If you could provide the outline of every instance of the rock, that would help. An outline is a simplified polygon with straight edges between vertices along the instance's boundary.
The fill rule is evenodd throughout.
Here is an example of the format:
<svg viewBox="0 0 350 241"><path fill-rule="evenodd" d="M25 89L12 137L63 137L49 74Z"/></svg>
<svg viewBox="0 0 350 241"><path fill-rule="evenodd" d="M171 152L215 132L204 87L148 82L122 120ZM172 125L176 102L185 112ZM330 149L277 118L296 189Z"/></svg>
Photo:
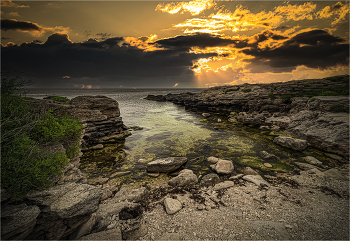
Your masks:
<svg viewBox="0 0 350 241"><path fill-rule="evenodd" d="M119 227L108 230L99 232L87 235L80 238L79 240L122 240L122 236L121 231Z"/></svg>
<svg viewBox="0 0 350 241"><path fill-rule="evenodd" d="M34 205L29 206L24 203L17 205L3 205L1 213L1 239L4 240L11 239L22 240L26 238L32 231L37 221L36 217L37 218L40 213L39 207Z"/></svg>
<svg viewBox="0 0 350 241"><path fill-rule="evenodd" d="M96 145L91 147L88 149L94 150L98 150L103 149L103 144L98 144Z"/></svg>
<svg viewBox="0 0 350 241"><path fill-rule="evenodd" d="M254 170L253 169L249 167L246 167L243 169L243 173L246 175L259 175L259 173Z"/></svg>
<svg viewBox="0 0 350 241"><path fill-rule="evenodd" d="M142 158L137 161L140 163L146 163L148 161L146 159L142 159Z"/></svg>
<svg viewBox="0 0 350 241"><path fill-rule="evenodd" d="M170 198L166 198L164 201L164 205L167 213L170 214L170 215L175 213L182 209L182 204L177 200Z"/></svg>
<svg viewBox="0 0 350 241"><path fill-rule="evenodd" d="M180 234L178 233L167 233L169 232L166 233L161 235L157 238L154 240L164 240L162 241L167 240L182 240Z"/></svg>
<svg viewBox="0 0 350 241"><path fill-rule="evenodd" d="M215 191L227 188L234 186L234 182L232 181L225 181L220 183L219 183L214 186L213 190Z"/></svg>
<svg viewBox="0 0 350 241"><path fill-rule="evenodd" d="M200 182L200 186L202 187L206 187L213 186L221 181L220 180L220 179L218 175L214 173L209 173L211 174L204 175L201 180Z"/></svg>
<svg viewBox="0 0 350 241"><path fill-rule="evenodd" d="M46 206L56 201L63 196L68 192L77 186L75 183L64 183L64 184L51 187L45 190L41 191L35 191L31 192L26 195L25 194L25 199L30 200L33 204L37 205Z"/></svg>
<svg viewBox="0 0 350 241"><path fill-rule="evenodd" d="M189 185L193 185L197 183L198 183L198 179L196 175L194 174L192 170L187 169L183 169L179 174L179 175L169 180L168 184L172 186L180 186L180 187Z"/></svg>
<svg viewBox="0 0 350 241"><path fill-rule="evenodd" d="M239 175L232 176L228 179L230 180L235 180L240 178L244 176L244 174L237 174Z"/></svg>
<svg viewBox="0 0 350 241"><path fill-rule="evenodd" d="M234 168L234 167L231 161L225 160L220 159L216 164L209 166L211 167L218 173L225 174L229 174L233 172Z"/></svg>
<svg viewBox="0 0 350 241"><path fill-rule="evenodd" d="M108 182L109 178L97 177L98 178L88 179L88 184L91 185L102 185Z"/></svg>
<svg viewBox="0 0 350 241"><path fill-rule="evenodd" d="M221 159L211 156L212 157L208 157L207 160L209 162L214 164L218 162L220 159L221 161Z"/></svg>
<svg viewBox="0 0 350 241"><path fill-rule="evenodd" d="M277 177L268 175L264 175L264 177L268 179L275 180L277 179Z"/></svg>
<svg viewBox="0 0 350 241"><path fill-rule="evenodd" d="M10 197L10 196L6 191L5 189L1 188L1 192L0 196L1 198L1 202L8 200Z"/></svg>
<svg viewBox="0 0 350 241"><path fill-rule="evenodd" d="M274 125L280 127L277 129L281 128L285 129L289 126L290 122L291 122L290 117L286 116L281 116L279 117L270 117L265 120L265 123L270 125Z"/></svg>
<svg viewBox="0 0 350 241"><path fill-rule="evenodd" d="M344 177L338 169L333 168L328 170L324 172L323 173L323 174L331 178L339 180L343 180L346 181L347 179L348 178Z"/></svg>
<svg viewBox="0 0 350 241"><path fill-rule="evenodd" d="M72 240L76 240L85 235L90 234L96 222L96 213L93 213L90 218L87 222L82 224L71 234L70 233L69 239Z"/></svg>
<svg viewBox="0 0 350 241"><path fill-rule="evenodd" d="M199 204L197 208L199 210L204 210L205 209L205 205L201 204Z"/></svg>
<svg viewBox="0 0 350 241"><path fill-rule="evenodd" d="M100 198L100 202L109 198L113 195L112 191L110 189L106 188L107 189L103 189L103 193L101 197Z"/></svg>
<svg viewBox="0 0 350 241"><path fill-rule="evenodd" d="M148 163L147 166L147 172L164 172L166 173L174 171L180 168L183 164L187 162L187 158L185 157L167 157L169 158L158 159Z"/></svg>
<svg viewBox="0 0 350 241"><path fill-rule="evenodd" d="M295 162L293 163L298 166L298 167L303 170L308 170L313 169L315 168L320 170L321 171L325 170L321 168L307 163Z"/></svg>
<svg viewBox="0 0 350 241"><path fill-rule="evenodd" d="M202 116L205 117L209 117L211 115L208 113L202 113Z"/></svg>
<svg viewBox="0 0 350 241"><path fill-rule="evenodd" d="M145 198L149 193L149 191L144 187L140 187L142 188L134 189L130 189L126 188L122 189L118 192L115 195L112 199L108 200L108 203L116 203L124 201L135 202L139 202Z"/></svg>
<svg viewBox="0 0 350 241"><path fill-rule="evenodd" d="M159 172L155 173L153 173L147 172L147 174L148 176L156 178L156 177L160 176L160 173Z"/></svg>
<svg viewBox="0 0 350 241"><path fill-rule="evenodd" d="M231 122L236 122L238 120L236 118L232 117L227 120Z"/></svg>
<svg viewBox="0 0 350 241"><path fill-rule="evenodd" d="M268 126L260 126L259 129L262 130L266 130L264 131L270 130L270 127Z"/></svg>
<svg viewBox="0 0 350 241"><path fill-rule="evenodd" d="M325 153L325 155L331 158L336 160L341 161L343 160L343 158L337 155L329 153Z"/></svg>
<svg viewBox="0 0 350 241"><path fill-rule="evenodd" d="M54 217L65 219L83 215L89 215L96 211L98 207L99 200L102 195L102 189L90 185L84 184L75 184L75 187L60 197L55 201L42 209L42 212Z"/></svg>
<svg viewBox="0 0 350 241"><path fill-rule="evenodd" d="M219 117L218 119L218 123L222 122L222 121Z"/></svg>
<svg viewBox="0 0 350 241"><path fill-rule="evenodd" d="M280 127L275 125L273 125L273 127L272 125L270 129L273 131L277 131L280 130Z"/></svg>
<svg viewBox="0 0 350 241"><path fill-rule="evenodd" d="M272 165L269 163L264 163L264 166L268 168L272 168Z"/></svg>
<svg viewBox="0 0 350 241"><path fill-rule="evenodd" d="M269 154L269 153L265 151L261 151L261 153L264 159L277 159L277 157L273 154Z"/></svg>
<svg viewBox="0 0 350 241"><path fill-rule="evenodd" d="M296 139L295 139L291 137L283 137L279 136L275 138L273 142L280 145L290 148L294 150L296 150L301 151L306 149L308 145L306 140Z"/></svg>
<svg viewBox="0 0 350 241"><path fill-rule="evenodd" d="M322 165L322 162L315 158L311 156L306 156L305 159L306 161L313 165L320 166Z"/></svg>
<svg viewBox="0 0 350 241"><path fill-rule="evenodd" d="M161 95L149 95L143 99L155 101L165 102L166 100L165 96Z"/></svg>
<svg viewBox="0 0 350 241"><path fill-rule="evenodd" d="M147 226L145 224L141 224L140 226L134 229L129 230L125 230L122 232L122 236L123 240L136 240L140 238L141 237L145 236L147 234L148 230Z"/></svg>
<svg viewBox="0 0 350 241"><path fill-rule="evenodd" d="M130 171L126 171L124 172L116 172L110 175L110 178L114 178L113 177L127 174L132 173Z"/></svg>
<svg viewBox="0 0 350 241"><path fill-rule="evenodd" d="M242 177L244 178L243 179L247 181L251 182L260 187L261 186L263 185L264 186L269 188L271 185L267 182L259 175L246 175Z"/></svg>

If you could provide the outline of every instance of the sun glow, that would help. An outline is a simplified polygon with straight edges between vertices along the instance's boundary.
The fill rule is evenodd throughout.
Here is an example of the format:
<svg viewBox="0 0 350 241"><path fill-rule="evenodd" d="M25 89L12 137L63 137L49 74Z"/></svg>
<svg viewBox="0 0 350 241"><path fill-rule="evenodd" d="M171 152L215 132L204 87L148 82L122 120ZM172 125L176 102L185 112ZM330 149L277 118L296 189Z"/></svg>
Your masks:
<svg viewBox="0 0 350 241"><path fill-rule="evenodd" d="M213 7L217 5L216 4L215 2L211 0L195 0L197 1L183 2L176 3L162 4L158 4L156 8L156 10L162 11L165 12L172 14L188 12L192 15L197 15L204 11Z"/></svg>

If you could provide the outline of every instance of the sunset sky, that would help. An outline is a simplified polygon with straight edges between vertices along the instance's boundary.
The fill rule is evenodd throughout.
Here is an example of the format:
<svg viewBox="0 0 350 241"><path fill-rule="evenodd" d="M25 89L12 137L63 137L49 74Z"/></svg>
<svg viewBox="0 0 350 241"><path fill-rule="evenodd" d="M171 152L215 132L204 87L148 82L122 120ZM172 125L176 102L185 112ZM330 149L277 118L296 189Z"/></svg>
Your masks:
<svg viewBox="0 0 350 241"><path fill-rule="evenodd" d="M1 61L2 71L9 71L13 73L24 73L35 81L33 87L44 88L116 88L169 87L178 88L203 87L249 83L267 83L312 78L321 78L349 73L349 2L337 1L189 1L182 2L130 1L1 1Z"/></svg>

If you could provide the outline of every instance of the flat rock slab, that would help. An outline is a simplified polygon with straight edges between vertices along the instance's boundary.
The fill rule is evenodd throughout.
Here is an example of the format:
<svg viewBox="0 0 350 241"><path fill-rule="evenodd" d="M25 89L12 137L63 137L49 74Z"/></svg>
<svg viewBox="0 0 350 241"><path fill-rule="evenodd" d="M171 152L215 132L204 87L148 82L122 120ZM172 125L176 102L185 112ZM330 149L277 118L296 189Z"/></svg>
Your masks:
<svg viewBox="0 0 350 241"><path fill-rule="evenodd" d="M243 176L243 179L247 181L251 182L258 186L265 185L268 187L271 187L271 185L267 182L259 175L247 175Z"/></svg>
<svg viewBox="0 0 350 241"><path fill-rule="evenodd" d="M118 227L119 228L115 228L108 230L104 231L95 233L81 237L79 240L122 240L122 236L120 228Z"/></svg>
<svg viewBox="0 0 350 241"><path fill-rule="evenodd" d="M306 149L308 145L306 140L296 139L295 139L291 137L283 137L279 136L275 138L273 142L280 145L290 148L294 150L296 150L301 151Z"/></svg>
<svg viewBox="0 0 350 241"><path fill-rule="evenodd" d="M277 159L277 157L273 154L271 154L265 151L261 151L261 153L264 159Z"/></svg>
<svg viewBox="0 0 350 241"><path fill-rule="evenodd" d="M220 159L215 165L211 165L210 167L214 169L217 173L224 174L229 174L233 172L234 168L234 167L231 161L225 160Z"/></svg>
<svg viewBox="0 0 350 241"><path fill-rule="evenodd" d="M200 182L200 186L205 187L213 186L214 185L220 182L220 179L218 175L214 173L209 173L211 174L204 175L201 180Z"/></svg>
<svg viewBox="0 0 350 241"><path fill-rule="evenodd" d="M260 235L263 239L271 239L270 235L274 235L275 234L278 238L278 240L290 240L291 238L288 232L287 232L284 224L278 222L268 221L253 221L251 225L255 232Z"/></svg>
<svg viewBox="0 0 350 241"><path fill-rule="evenodd" d="M142 188L134 189L128 189L126 188L122 189L118 192L115 195L108 203L116 203L124 201L134 202L138 202L140 201L147 196L149 192L148 191L145 187L140 187Z"/></svg>
<svg viewBox="0 0 350 241"><path fill-rule="evenodd" d="M166 198L164 201L164 205L166 209L166 212L169 214L173 214L177 212L182 209L182 204L177 200L170 198Z"/></svg>
<svg viewBox="0 0 350 241"><path fill-rule="evenodd" d="M192 170L187 169L183 169L185 170L180 171L179 175L169 180L168 184L172 186L177 186L181 187L191 185L197 184L198 183L198 179L196 175L194 174Z"/></svg>
<svg viewBox="0 0 350 241"><path fill-rule="evenodd" d="M298 166L300 169L305 170L310 170L315 168L321 170L319 171L324 171L324 169L318 167L307 163L298 162L294 162L294 164Z"/></svg>
<svg viewBox="0 0 350 241"><path fill-rule="evenodd" d="M169 158L164 158L155 160L151 162L147 163L147 172L161 172L166 173L174 171L180 168L183 164L187 162L187 158L185 157L167 157Z"/></svg>
<svg viewBox="0 0 350 241"><path fill-rule="evenodd" d="M219 183L214 186L213 190L215 191L227 188L234 186L234 182L232 181L225 181L220 183Z"/></svg>
<svg viewBox="0 0 350 241"><path fill-rule="evenodd" d="M322 165L322 162L315 158L311 156L306 156L305 159L307 162L313 165L320 166Z"/></svg>

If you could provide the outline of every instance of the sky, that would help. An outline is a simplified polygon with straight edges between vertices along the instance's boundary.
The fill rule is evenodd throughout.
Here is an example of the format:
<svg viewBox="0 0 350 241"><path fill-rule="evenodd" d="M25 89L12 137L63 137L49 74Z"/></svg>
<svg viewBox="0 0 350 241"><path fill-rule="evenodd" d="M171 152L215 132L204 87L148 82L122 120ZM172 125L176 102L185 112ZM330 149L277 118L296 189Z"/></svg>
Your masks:
<svg viewBox="0 0 350 241"><path fill-rule="evenodd" d="M27 76L34 81L34 88L173 88L200 88L247 83L270 83L293 80L322 78L337 75L349 74L349 1L213 1L205 0L176 2L168 1L1 1L1 64L2 72Z"/></svg>

